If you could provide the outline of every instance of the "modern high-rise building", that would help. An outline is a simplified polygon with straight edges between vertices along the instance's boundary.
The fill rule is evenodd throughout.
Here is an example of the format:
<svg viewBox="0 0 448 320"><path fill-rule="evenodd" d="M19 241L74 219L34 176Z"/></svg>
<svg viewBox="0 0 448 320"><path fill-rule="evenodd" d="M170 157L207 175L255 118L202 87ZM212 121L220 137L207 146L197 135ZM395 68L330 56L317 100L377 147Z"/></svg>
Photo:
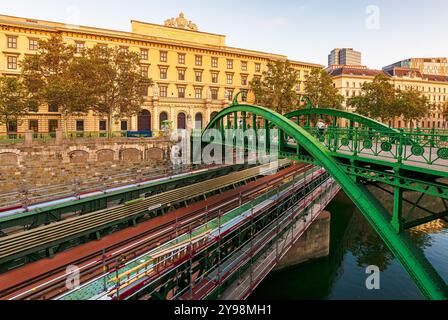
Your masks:
<svg viewBox="0 0 448 320"><path fill-rule="evenodd" d="M448 76L448 58L444 57L438 57L432 58L429 57L425 58L411 58L397 62L383 68L386 72L391 73L394 68L401 68L418 69L421 73L431 75Z"/></svg>
<svg viewBox="0 0 448 320"><path fill-rule="evenodd" d="M61 35L65 43L73 45L80 51L98 44L139 53L141 58L140 65L141 73L154 80L154 86L143 91L144 101L139 115L127 118L117 119L113 126L112 131L157 131L161 129L161 123L167 120L172 122L174 128L184 129L187 124L198 124L204 127L216 113L228 105L236 93L250 91L249 81L261 76L268 63L274 61L287 61L287 56L226 46L226 36L199 31L198 26L189 20L181 13L178 17L169 19L162 25L136 21L131 22L131 32L126 32L31 19L0 15L0 75L14 76L20 74L20 62L26 55L38 54L39 42L55 34ZM29 130L41 133L53 132L58 128L66 128L70 131L100 132L108 130L106 118L92 113L64 118L58 105L42 105L28 113L19 123L10 122L8 131L22 133ZM323 65L290 60L291 64L300 74L300 83L297 87L298 94L303 94L306 77L314 68L322 69ZM6 131L6 125L0 125L0 133Z"/></svg>
<svg viewBox="0 0 448 320"><path fill-rule="evenodd" d="M330 67L334 65L352 65L357 66L362 64L362 56L361 52L355 51L351 48L335 48L337 49L333 49L328 57L328 66Z"/></svg>

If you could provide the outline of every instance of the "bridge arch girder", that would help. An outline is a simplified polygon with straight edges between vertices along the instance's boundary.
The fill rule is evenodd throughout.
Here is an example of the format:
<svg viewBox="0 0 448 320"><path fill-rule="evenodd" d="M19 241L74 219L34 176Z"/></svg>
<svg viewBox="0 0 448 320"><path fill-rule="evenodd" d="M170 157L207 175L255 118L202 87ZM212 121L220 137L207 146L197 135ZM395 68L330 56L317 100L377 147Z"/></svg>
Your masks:
<svg viewBox="0 0 448 320"><path fill-rule="evenodd" d="M345 119L361 124L365 126L379 131L383 131L389 133L394 133L398 134L401 132L399 130L391 128L388 126L380 122L358 114L336 109L322 108L307 108L293 111L284 115L286 118L291 119L295 117L310 115L325 115Z"/></svg>
<svg viewBox="0 0 448 320"><path fill-rule="evenodd" d="M339 166L338 161L331 156L330 151L304 129L286 117L276 112L264 107L246 104L234 104L220 112L209 124L205 130L216 127L224 117L242 112L250 113L267 120L292 138L314 158L337 182L348 196L360 210L369 223L379 235L413 279L422 292L427 298L440 300L448 298L448 289L445 282L424 256L410 241L407 235L403 233L398 234L390 223L386 209L369 192L365 187L357 183Z"/></svg>

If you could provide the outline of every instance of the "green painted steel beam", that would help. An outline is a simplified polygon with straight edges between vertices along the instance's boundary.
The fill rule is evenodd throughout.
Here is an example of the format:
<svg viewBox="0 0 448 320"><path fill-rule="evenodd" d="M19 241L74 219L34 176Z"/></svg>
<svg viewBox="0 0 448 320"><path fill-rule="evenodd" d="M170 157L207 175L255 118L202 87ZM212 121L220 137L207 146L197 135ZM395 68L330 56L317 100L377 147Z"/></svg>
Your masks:
<svg viewBox="0 0 448 320"><path fill-rule="evenodd" d="M337 160L332 157L328 149L319 142L305 130L289 119L267 108L259 106L244 104L239 105L235 104L221 111L211 122L206 129L212 128L219 119L233 112L249 112L254 113L268 121L282 130L299 144L323 167L328 171L358 208L410 275L425 296L430 299L442 300L448 298L448 288L445 282L425 257L422 251L418 250L405 233L397 233L391 224L388 217L388 213L378 200L371 195L365 187L355 182L345 171L340 165Z"/></svg>

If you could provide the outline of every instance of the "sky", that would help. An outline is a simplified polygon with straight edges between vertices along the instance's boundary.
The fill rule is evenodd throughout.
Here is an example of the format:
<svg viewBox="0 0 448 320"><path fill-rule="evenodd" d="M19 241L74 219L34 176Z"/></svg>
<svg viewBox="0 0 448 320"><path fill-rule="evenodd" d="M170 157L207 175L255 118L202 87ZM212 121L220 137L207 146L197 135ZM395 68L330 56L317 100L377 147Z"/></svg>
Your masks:
<svg viewBox="0 0 448 320"><path fill-rule="evenodd" d="M131 31L130 20L136 20L162 24L168 18L177 17L180 11L184 12L187 19L197 24L200 31L227 35L226 44L230 46L286 55L289 59L316 63L327 65L328 55L334 47L350 47L363 53L363 64L371 68L381 68L394 62L411 57L448 57L448 0L442 0L291 0L183 0L0 0L0 14L46 20L125 31Z"/></svg>

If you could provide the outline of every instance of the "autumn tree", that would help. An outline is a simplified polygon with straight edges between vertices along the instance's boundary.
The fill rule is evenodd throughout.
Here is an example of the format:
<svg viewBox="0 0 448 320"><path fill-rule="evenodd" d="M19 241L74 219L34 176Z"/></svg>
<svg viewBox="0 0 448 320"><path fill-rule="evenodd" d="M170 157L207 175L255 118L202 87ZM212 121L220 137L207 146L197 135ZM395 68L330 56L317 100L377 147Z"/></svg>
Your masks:
<svg viewBox="0 0 448 320"><path fill-rule="evenodd" d="M75 47L64 43L61 35L57 34L46 40L40 41L38 54L26 56L22 63L22 75L25 86L35 100L42 104L56 105L63 116L65 123L65 130L67 133L67 121L70 116L77 113L86 113L90 105L93 101L92 91L89 83L77 67L75 63L78 58Z"/></svg>
<svg viewBox="0 0 448 320"><path fill-rule="evenodd" d="M334 87L333 82L331 77L325 70L316 68L312 70L306 78L305 89L305 96L309 98L310 101L314 107L341 109L342 108L343 96L339 94L337 89Z"/></svg>
<svg viewBox="0 0 448 320"><path fill-rule="evenodd" d="M140 68L140 58L139 54L118 48L110 48L98 45L87 50L83 58L79 62L78 70L83 71L86 81L92 89L95 100L91 108L96 114L108 117L108 130L110 134L113 124L113 120L131 116L140 113L143 102L143 94L142 89L147 91L149 86L153 85L153 81L146 76L143 76Z"/></svg>
<svg viewBox="0 0 448 320"><path fill-rule="evenodd" d="M256 78L250 82L250 86L255 96L255 103L269 108L282 114L295 110L298 104L298 96L296 90L299 80L298 72L292 67L289 61L276 61L268 63L267 68L263 73L261 78Z"/></svg>
<svg viewBox="0 0 448 320"><path fill-rule="evenodd" d="M0 124L5 124L7 129L7 133L9 134L9 127L10 123L14 122L19 123L20 118L27 114L28 110L28 106L30 102L30 98L28 93L25 87L21 81L16 77L0 77Z"/></svg>

